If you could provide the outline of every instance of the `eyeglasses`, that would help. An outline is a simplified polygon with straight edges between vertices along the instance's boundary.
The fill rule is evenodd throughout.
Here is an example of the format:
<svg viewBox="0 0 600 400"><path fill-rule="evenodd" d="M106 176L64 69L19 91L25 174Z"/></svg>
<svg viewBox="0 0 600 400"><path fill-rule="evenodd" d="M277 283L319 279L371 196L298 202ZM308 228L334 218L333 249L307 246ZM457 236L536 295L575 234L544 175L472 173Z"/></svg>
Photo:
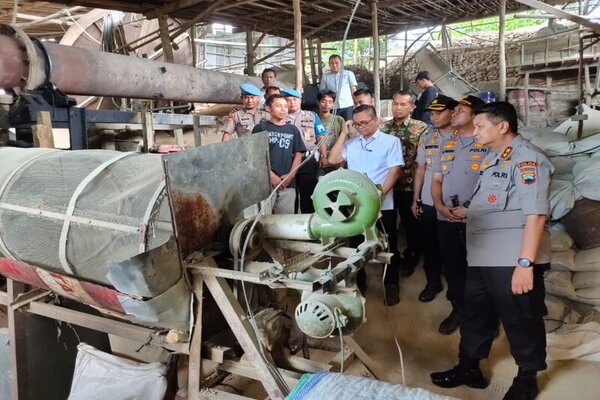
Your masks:
<svg viewBox="0 0 600 400"><path fill-rule="evenodd" d="M377 117L373 117L371 120L367 121L357 122L353 122L353 126L356 128L363 128L373 121Z"/></svg>

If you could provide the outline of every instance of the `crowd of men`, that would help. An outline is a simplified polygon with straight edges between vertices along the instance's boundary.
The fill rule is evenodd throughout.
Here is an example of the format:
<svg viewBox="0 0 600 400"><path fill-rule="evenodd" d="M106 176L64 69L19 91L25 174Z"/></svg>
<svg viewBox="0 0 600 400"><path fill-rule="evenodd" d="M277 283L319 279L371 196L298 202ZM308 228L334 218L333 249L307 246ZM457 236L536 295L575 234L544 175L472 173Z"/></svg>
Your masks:
<svg viewBox="0 0 600 400"><path fill-rule="evenodd" d="M269 132L270 181L273 188L278 188L272 207L274 213L313 213L311 197L319 176L343 167L366 174L382 190L381 225L387 235L393 257L384 278L384 301L390 307L400 302L400 278L408 279L422 259L427 283L417 298L422 302L430 302L444 289L442 277L447 281L446 297L453 310L439 325L440 334L450 334L460 328L459 363L450 370L431 374L432 383L442 387L469 386L473 388L486 388L489 382L479 368L480 360L487 357L501 322L519 370L504 400L530 400L538 394L536 372L545 369L545 336L542 318L545 314L543 273L549 264L548 189L552 166L541 152L518 135L516 110L507 102L486 103L473 95L456 100L440 93L425 70L419 73L414 81L423 91L418 99L409 91L397 91L392 98L392 119L383 123L375 112L373 94L368 89L359 89L353 73L344 69L338 55L329 58L330 71L323 78L317 98L317 112L302 110L302 94L293 89L281 89L275 86L276 72L269 68L262 73L263 89L241 84L243 107L231 113L222 129L224 140L264 131ZM363 295L367 289L367 274L363 268L357 276L357 284ZM407 244L402 253L398 250L397 227L399 222ZM362 238L351 238L351 245L359 245Z"/></svg>

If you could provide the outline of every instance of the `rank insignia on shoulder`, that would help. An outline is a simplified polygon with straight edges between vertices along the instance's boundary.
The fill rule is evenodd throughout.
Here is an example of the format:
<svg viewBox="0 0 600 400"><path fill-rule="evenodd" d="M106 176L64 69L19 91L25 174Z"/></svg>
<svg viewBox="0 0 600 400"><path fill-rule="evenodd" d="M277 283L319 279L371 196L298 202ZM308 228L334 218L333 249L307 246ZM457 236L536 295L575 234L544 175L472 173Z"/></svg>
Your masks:
<svg viewBox="0 0 600 400"><path fill-rule="evenodd" d="M521 180L523 184L533 184L536 180L536 176L534 172L525 172L527 173L522 173Z"/></svg>
<svg viewBox="0 0 600 400"><path fill-rule="evenodd" d="M487 199L490 204L494 204L497 200L497 196L494 194L489 194L487 198Z"/></svg>
<svg viewBox="0 0 600 400"><path fill-rule="evenodd" d="M478 171L480 167L480 164L475 162L471 164L471 169L475 171Z"/></svg>
<svg viewBox="0 0 600 400"><path fill-rule="evenodd" d="M512 153L512 149L513 150L511 146L510 146L506 148L501 155L501 158L504 159L508 158Z"/></svg>

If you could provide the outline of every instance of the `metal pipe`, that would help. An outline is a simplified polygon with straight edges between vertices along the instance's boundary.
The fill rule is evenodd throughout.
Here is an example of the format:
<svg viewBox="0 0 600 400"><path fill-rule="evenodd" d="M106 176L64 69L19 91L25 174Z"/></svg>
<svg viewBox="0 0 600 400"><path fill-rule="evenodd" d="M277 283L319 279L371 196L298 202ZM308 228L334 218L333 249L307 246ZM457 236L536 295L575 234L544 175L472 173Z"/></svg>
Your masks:
<svg viewBox="0 0 600 400"><path fill-rule="evenodd" d="M0 88L9 88L34 89L49 81L64 93L72 95L157 99L193 102L232 103L240 103L240 83L251 83L262 87L260 78L230 74L167 63L61 45L45 42L33 42L18 28L0 25Z"/></svg>

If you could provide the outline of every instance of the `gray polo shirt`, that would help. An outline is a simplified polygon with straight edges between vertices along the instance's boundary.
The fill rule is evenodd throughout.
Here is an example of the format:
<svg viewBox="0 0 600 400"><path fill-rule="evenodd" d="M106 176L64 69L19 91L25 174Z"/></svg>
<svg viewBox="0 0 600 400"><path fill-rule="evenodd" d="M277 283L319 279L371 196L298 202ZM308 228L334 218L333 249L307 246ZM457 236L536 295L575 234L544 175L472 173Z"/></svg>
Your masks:
<svg viewBox="0 0 600 400"><path fill-rule="evenodd" d="M468 265L488 267L501 266L512 267L516 265L521 250L526 219L527 215L549 215L548 194L551 174L555 171L547 157L540 150L520 136L516 136L502 154L491 152L481 166L481 175L468 210L466 235L468 259ZM534 261L539 264L550 262L550 235L546 224L538 254Z"/></svg>
<svg viewBox="0 0 600 400"><path fill-rule="evenodd" d="M426 168L425 171L424 180L421 192L421 199L424 205L433 206L433 201L431 193L432 167L433 159L438 156L441 142L442 141L451 137L452 135L452 131L445 132L436 130L421 137L417 151L416 162L419 164L425 164Z"/></svg>
<svg viewBox="0 0 600 400"><path fill-rule="evenodd" d="M438 155L432 159L432 173L441 173L443 176L442 187L442 201L447 206L452 206L451 196L457 195L459 204L463 204L471 199L476 184L479 178L480 165L488 153L489 149L481 145L474 142L473 136L467 137L463 137L455 131L450 137L441 141ZM438 214L438 219L445 220L445 219Z"/></svg>

